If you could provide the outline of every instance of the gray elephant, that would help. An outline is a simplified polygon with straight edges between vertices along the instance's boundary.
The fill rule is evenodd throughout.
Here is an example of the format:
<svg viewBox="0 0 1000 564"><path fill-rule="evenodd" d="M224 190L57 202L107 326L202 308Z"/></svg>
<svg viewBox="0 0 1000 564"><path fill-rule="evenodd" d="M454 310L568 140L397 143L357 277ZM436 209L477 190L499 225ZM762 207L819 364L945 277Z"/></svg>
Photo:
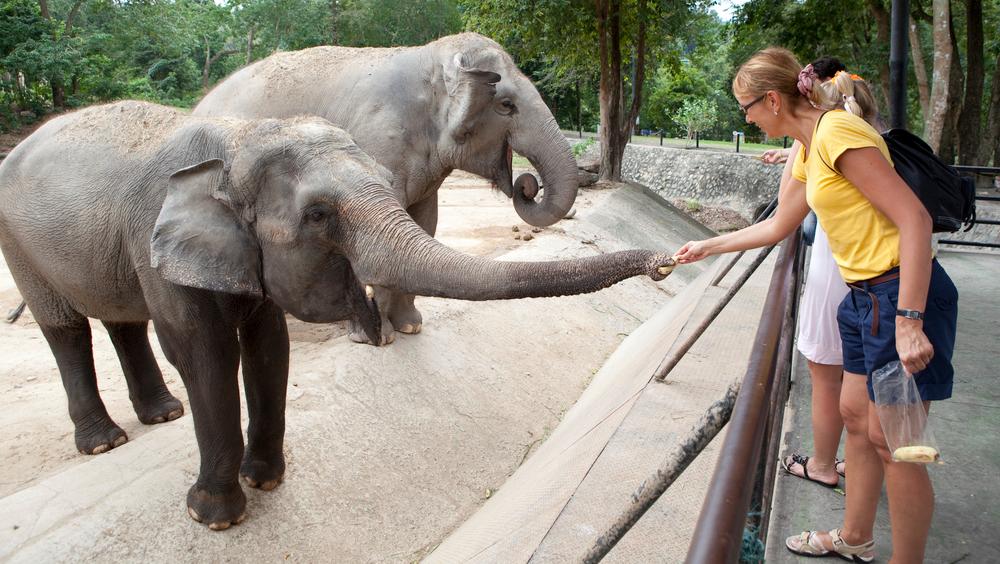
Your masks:
<svg viewBox="0 0 1000 564"><path fill-rule="evenodd" d="M125 102L87 109L52 120L15 148L0 166L0 246L15 280L51 348L67 392L77 447L85 453L101 452L125 442L125 433L110 419L97 390L88 317L101 320L112 337L140 420L154 422L180 416L181 405L167 390L145 336L150 319L166 356L179 372L188 391L201 458L200 474L186 497L191 517L221 530L243 519L246 499L237 479L242 476L251 487L274 489L284 474L283 437L289 346L284 311L312 323L355 318L373 339L380 334L380 305L369 285L418 294L475 300L566 295L594 291L640 273L662 280L673 264L667 255L643 251L628 251L574 260L534 263L491 261L465 255L443 246L421 229L396 201L388 172L360 150L346 133L319 118L252 120L190 117L175 110L141 102ZM237 373L241 363L249 415L248 445L242 443Z"/></svg>
<svg viewBox="0 0 1000 564"><path fill-rule="evenodd" d="M347 130L360 148L393 173L393 187L401 204L423 229L434 236L438 219L437 188L455 168L491 179L512 201L519 216L529 224L542 227L556 223L572 208L578 189L577 167L569 145L532 82L518 69L509 55L496 42L475 33L463 33L414 48L371 48L317 47L300 51L277 53L238 71L210 91L192 112L196 115L252 118L318 115ZM392 295L383 313L383 335L376 345L393 341L393 329L405 333L418 333L423 320L410 295ZM539 172L545 188L537 202L539 184L533 175L525 174L512 182L512 150L523 154ZM357 342L368 342L358 325L351 323L350 337Z"/></svg>

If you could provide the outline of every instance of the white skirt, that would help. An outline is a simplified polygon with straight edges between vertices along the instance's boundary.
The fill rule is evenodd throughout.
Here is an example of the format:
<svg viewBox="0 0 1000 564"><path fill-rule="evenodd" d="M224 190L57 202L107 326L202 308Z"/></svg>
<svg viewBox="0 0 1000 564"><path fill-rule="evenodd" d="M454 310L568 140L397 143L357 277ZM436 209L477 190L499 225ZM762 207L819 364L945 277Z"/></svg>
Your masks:
<svg viewBox="0 0 1000 564"><path fill-rule="evenodd" d="M815 363L830 365L843 365L842 347L837 318L839 305L849 290L841 275L832 255L826 235L821 226L817 224L808 271L800 304L797 343L797 348L806 358Z"/></svg>

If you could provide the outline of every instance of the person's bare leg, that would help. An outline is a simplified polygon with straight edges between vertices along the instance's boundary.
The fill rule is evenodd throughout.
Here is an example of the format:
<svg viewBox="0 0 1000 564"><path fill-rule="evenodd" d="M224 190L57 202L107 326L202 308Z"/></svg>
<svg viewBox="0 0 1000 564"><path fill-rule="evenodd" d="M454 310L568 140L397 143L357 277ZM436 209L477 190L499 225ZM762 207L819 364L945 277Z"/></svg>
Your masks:
<svg viewBox="0 0 1000 564"><path fill-rule="evenodd" d="M844 422L839 408L843 376L843 365L833 365L821 364L808 361L812 387L812 420L814 453L808 462L808 471L810 476L827 483L835 483L838 479L835 466L837 452L844 426Z"/></svg>
<svg viewBox="0 0 1000 564"><path fill-rule="evenodd" d="M922 563L934 507L934 492L926 467L922 464L901 462L893 462L880 426L874 403L869 404L869 419L870 439L883 462L889 506L889 512L892 535L893 554L890 563ZM929 402L924 402L925 410L929 409ZM852 474L855 467L852 459Z"/></svg>
<svg viewBox="0 0 1000 564"><path fill-rule="evenodd" d="M846 507L844 521L841 531L841 538L849 545L860 545L872 539L877 507L883 479L883 465L878 453L869 438L869 401L865 375L844 372L840 403L840 409L847 432L845 455L851 466L846 478ZM829 550L833 548L830 535L824 531L817 535L823 547Z"/></svg>

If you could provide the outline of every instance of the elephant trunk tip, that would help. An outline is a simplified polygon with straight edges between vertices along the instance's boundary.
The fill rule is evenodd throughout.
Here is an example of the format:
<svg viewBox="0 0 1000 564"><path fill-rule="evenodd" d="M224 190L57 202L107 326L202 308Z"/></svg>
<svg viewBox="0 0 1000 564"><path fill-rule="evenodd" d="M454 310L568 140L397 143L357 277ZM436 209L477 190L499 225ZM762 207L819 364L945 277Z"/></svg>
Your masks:
<svg viewBox="0 0 1000 564"><path fill-rule="evenodd" d="M677 264L675 259L662 253L654 253L648 261L649 271L648 275L655 281L660 281L667 277L674 269Z"/></svg>

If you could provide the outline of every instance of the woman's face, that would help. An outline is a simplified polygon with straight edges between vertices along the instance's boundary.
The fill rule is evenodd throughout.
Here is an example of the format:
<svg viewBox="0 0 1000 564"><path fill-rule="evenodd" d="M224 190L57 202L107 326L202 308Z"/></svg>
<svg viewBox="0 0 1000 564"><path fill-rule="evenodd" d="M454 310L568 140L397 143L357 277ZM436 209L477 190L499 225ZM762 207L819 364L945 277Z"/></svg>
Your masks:
<svg viewBox="0 0 1000 564"><path fill-rule="evenodd" d="M778 97L772 90L760 95L746 94L736 95L736 100L745 116L745 119L748 124L755 124L766 133L770 136L777 136L780 134L775 129L778 123L777 119L778 115L774 113L776 106L775 101Z"/></svg>

